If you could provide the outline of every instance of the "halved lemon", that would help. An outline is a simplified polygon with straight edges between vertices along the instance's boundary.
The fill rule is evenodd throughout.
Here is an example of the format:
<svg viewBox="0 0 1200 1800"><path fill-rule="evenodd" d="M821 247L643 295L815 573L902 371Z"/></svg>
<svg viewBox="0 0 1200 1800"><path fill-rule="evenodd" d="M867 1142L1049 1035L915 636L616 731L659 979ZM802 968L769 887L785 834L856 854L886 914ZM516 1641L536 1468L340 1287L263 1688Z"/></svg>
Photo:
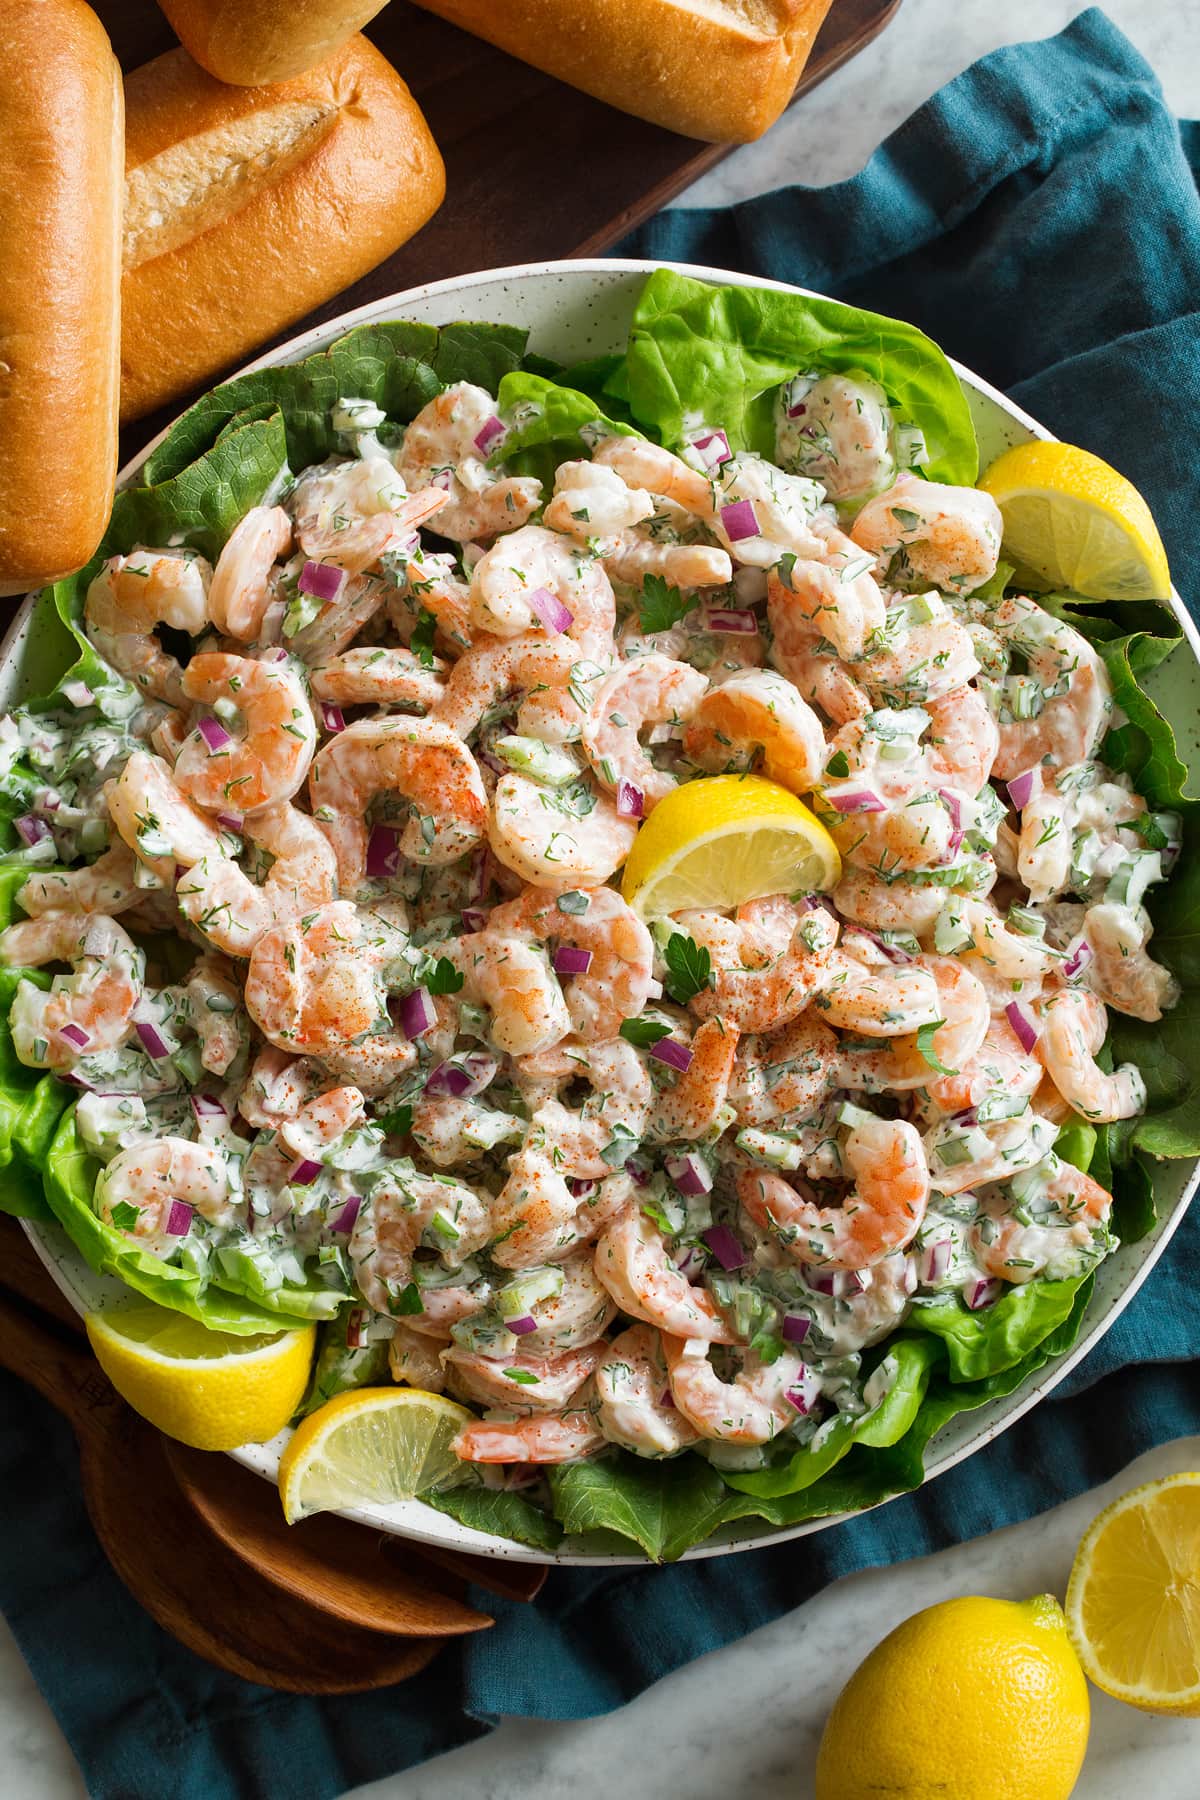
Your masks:
<svg viewBox="0 0 1200 1800"><path fill-rule="evenodd" d="M1067 1624L1079 1659L1091 1680L1110 1696L1150 1711L1200 1716L1200 1472L1187 1472L1136 1487L1098 1516L1082 1540L1072 1569L1066 1601Z"/></svg>
<svg viewBox="0 0 1200 1800"><path fill-rule="evenodd" d="M1096 455L1070 444L1038 441L1014 447L992 462L978 484L996 500L1002 515L1004 552L1017 566L1018 579L1051 589L1067 589L1097 600L1168 599L1170 594L1170 575L1165 550L1146 501L1130 481Z"/></svg>
<svg viewBox="0 0 1200 1800"><path fill-rule="evenodd" d="M466 1408L440 1395L412 1388L366 1388L338 1395L301 1422L281 1458L278 1481L285 1517L290 1524L314 1512L409 1500L432 1488L450 1484L463 1468L449 1447L456 1434L474 1417Z"/></svg>
<svg viewBox="0 0 1200 1800"><path fill-rule="evenodd" d="M84 1323L99 1364L120 1394L135 1410L172 1438L205 1450L227 1450L272 1438L286 1425L302 1399L309 1377L315 1341L315 1326L260 1336L238 1336L212 1331L192 1319L147 1301L137 1301L100 1313L89 1314Z"/></svg>
<svg viewBox="0 0 1200 1800"><path fill-rule="evenodd" d="M780 785L758 776L720 775L686 782L658 803L639 831L624 868L621 889L626 900L642 918L664 917L685 908L730 908L764 895L830 890L841 877L841 861L833 839L805 804Z"/></svg>

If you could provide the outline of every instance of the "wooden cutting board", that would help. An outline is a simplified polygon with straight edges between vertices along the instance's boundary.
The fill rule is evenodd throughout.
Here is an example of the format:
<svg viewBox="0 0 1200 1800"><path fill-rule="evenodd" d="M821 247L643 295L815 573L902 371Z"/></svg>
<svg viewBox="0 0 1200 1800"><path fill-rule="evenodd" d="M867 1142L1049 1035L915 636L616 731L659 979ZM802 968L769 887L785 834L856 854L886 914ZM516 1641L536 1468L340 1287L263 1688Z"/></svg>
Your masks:
<svg viewBox="0 0 1200 1800"><path fill-rule="evenodd" d="M689 140L614 110L507 56L403 0L391 0L366 32L405 78L426 115L447 163L447 198L440 212L414 239L358 283L279 335L280 342L324 318L409 287L467 272L531 261L599 254L662 207L734 148ZM870 42L896 13L902 0L834 0L796 93L799 98ZM126 70L174 46L175 38L153 0L93 0ZM123 460L144 444L183 407L181 401L123 434Z"/></svg>

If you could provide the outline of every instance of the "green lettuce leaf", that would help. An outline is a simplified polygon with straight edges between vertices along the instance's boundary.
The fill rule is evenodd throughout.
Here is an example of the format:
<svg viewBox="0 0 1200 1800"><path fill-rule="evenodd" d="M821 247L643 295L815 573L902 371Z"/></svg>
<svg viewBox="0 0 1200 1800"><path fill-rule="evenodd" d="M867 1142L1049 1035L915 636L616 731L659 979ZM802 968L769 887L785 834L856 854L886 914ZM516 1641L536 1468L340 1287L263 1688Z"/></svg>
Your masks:
<svg viewBox="0 0 1200 1800"><path fill-rule="evenodd" d="M367 1386L390 1384L388 1342L378 1340L356 1349L347 1344L347 1323L354 1306L345 1305L338 1316L319 1327L318 1348L309 1389L301 1405L298 1416L303 1417L315 1411L338 1394Z"/></svg>
<svg viewBox="0 0 1200 1800"><path fill-rule="evenodd" d="M211 1329L239 1335L252 1335L303 1324L313 1317L328 1316L330 1300L336 1309L338 1298L326 1289L321 1296L325 1313L312 1309L316 1294L288 1287L280 1290L278 1307L264 1307L214 1282L205 1287L199 1275L170 1266L134 1245L124 1234L103 1223L93 1210L92 1201L99 1164L84 1150L76 1131L73 1109L62 1118L48 1150L44 1172L45 1195L51 1211L89 1266L98 1272L113 1275L142 1296L191 1317Z"/></svg>
<svg viewBox="0 0 1200 1800"><path fill-rule="evenodd" d="M723 427L733 448L774 454L772 394L779 384L811 366L843 371L862 369L880 383L904 419L922 428L930 459L924 472L933 480L971 486L978 475L978 451L967 400L946 357L932 341L910 325L833 301L752 288L711 286L664 268L650 276L637 304L630 339L626 374L632 418L669 445L679 444L690 424L702 422Z"/></svg>
<svg viewBox="0 0 1200 1800"><path fill-rule="evenodd" d="M520 1494L465 1484L442 1492L430 1492L422 1495L423 1502L474 1530L507 1538L547 1551L555 1551L561 1542L562 1532L558 1524L541 1509Z"/></svg>
<svg viewBox="0 0 1200 1800"><path fill-rule="evenodd" d="M975 1382L1017 1366L1072 1314L1076 1295L1085 1277L1068 1280L1035 1280L1010 1288L996 1303L981 1311L971 1312L957 1294L950 1302L914 1305L904 1329L927 1332L941 1340L945 1350L948 1375L951 1382Z"/></svg>
<svg viewBox="0 0 1200 1800"><path fill-rule="evenodd" d="M607 1532L634 1541L653 1561L673 1561L692 1545L705 1539L719 1522L726 1489L719 1473L700 1457L689 1454L661 1461L646 1460L622 1450L613 1455L578 1463L553 1466L548 1470L555 1515L565 1533L573 1536Z"/></svg>
<svg viewBox="0 0 1200 1800"><path fill-rule="evenodd" d="M42 1169L60 1117L71 1099L70 1090L53 1075L28 1067L16 1057L8 1017L20 981L25 978L42 989L50 987L50 977L38 971L4 968L0 970L0 1210L15 1216L46 1220L51 1216L42 1191ZM28 866L0 863L0 930L12 922L16 910L15 897L29 872Z"/></svg>
<svg viewBox="0 0 1200 1800"><path fill-rule="evenodd" d="M287 458L294 471L326 458L338 447L329 412L339 397L373 400L391 419L406 423L446 386L464 380L495 393L503 376L519 366L528 333L510 326L464 322L439 328L410 321L394 321L357 327L324 350L294 365L256 370L212 390L187 411L148 460L143 475L152 486L179 475L217 441L236 416L249 417L267 405L285 421Z"/></svg>
<svg viewBox="0 0 1200 1800"><path fill-rule="evenodd" d="M505 418L517 418L491 461L522 474L535 476L543 482L547 499L553 488L555 471L563 461L590 458L592 448L580 434L582 428L599 423L610 432L627 435L631 428L608 417L591 396L529 372L521 371L506 375L499 385L498 406Z"/></svg>

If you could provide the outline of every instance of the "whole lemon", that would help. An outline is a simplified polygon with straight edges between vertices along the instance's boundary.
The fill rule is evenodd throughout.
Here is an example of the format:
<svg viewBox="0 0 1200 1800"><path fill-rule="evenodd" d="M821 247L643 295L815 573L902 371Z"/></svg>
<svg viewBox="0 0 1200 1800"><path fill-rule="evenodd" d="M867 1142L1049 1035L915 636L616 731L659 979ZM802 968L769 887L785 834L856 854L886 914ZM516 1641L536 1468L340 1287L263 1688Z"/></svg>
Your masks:
<svg viewBox="0 0 1200 1800"><path fill-rule="evenodd" d="M1020 1603L980 1597L956 1599L925 1609L900 1625L874 1649L848 1682L829 1716L818 1754L815 1800L1000 1800L1066 1800L1073 1790L1086 1751L1090 1715L1086 1680L1068 1638L1062 1611L1054 1597L1043 1595Z"/></svg>

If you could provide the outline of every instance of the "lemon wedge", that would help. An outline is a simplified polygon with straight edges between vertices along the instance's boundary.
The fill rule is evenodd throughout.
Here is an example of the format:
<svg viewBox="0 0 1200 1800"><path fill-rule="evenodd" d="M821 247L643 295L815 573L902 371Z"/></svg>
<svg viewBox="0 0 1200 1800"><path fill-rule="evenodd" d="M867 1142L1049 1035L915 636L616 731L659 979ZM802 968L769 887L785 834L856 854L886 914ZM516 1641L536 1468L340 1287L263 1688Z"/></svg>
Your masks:
<svg viewBox="0 0 1200 1800"><path fill-rule="evenodd" d="M434 1487L451 1485L463 1467L450 1449L451 1441L474 1416L464 1407L440 1395L408 1388L366 1388L338 1395L300 1423L280 1460L279 1489L286 1519L290 1524L315 1512L409 1500Z"/></svg>
<svg viewBox="0 0 1200 1800"><path fill-rule="evenodd" d="M807 806L786 789L760 776L720 775L686 782L659 802L639 831L623 871L622 892L626 900L642 918L664 917L685 908L728 908L771 894L830 890L841 877L840 857L832 839Z"/></svg>
<svg viewBox="0 0 1200 1800"><path fill-rule="evenodd" d="M148 1301L138 1301L86 1316L86 1330L94 1352L105 1374L129 1405L172 1438L205 1450L231 1450L243 1443L269 1440L285 1426L304 1395L314 1354L314 1326L261 1336L235 1336L208 1330L198 1322Z"/></svg>
<svg viewBox="0 0 1200 1800"><path fill-rule="evenodd" d="M1200 1717L1200 1471L1178 1474L1135 1488L1098 1516L1081 1542L1070 1577L1066 1606L1068 1627L1083 1667L1094 1683L1111 1696L1151 1711Z"/></svg>
<svg viewBox="0 0 1200 1800"><path fill-rule="evenodd" d="M1018 579L1050 589L1067 589L1097 600L1167 599L1170 595L1170 575L1165 550L1146 501L1129 480L1094 454L1066 443L1037 441L1012 448L993 461L978 484L996 500L1002 514L1004 551L1017 566Z"/></svg>

